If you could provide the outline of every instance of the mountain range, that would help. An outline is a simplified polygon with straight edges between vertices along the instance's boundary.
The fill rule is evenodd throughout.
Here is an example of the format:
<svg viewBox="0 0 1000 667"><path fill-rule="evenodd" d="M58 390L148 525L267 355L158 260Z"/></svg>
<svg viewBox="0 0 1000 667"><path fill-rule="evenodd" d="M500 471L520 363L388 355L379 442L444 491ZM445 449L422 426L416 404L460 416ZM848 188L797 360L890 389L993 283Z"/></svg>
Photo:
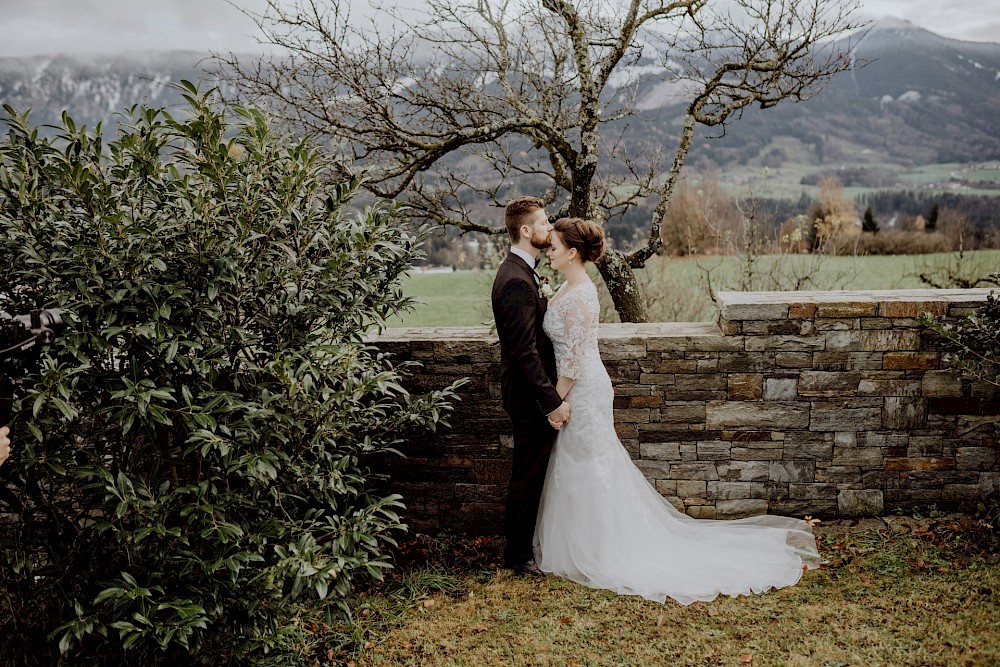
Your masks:
<svg viewBox="0 0 1000 667"><path fill-rule="evenodd" d="M798 104L782 104L768 110L750 109L723 139L701 147L717 162L746 159L781 137L791 137L812 148L814 162L828 164L845 161L904 165L995 160L1000 158L1000 44L958 41L940 36L900 20L884 20L873 27L853 50L855 61L864 65L835 76L818 96Z"/></svg>
<svg viewBox="0 0 1000 667"><path fill-rule="evenodd" d="M750 109L720 139L698 139L689 163L708 167L764 160L769 154L824 165L843 163L904 166L949 162L977 162L1000 159L1000 44L963 42L942 37L899 20L887 20L874 25L853 50L858 67L836 76L818 96L800 103L786 103L765 111ZM169 84L182 79L204 79L207 54L192 52L149 52L103 56L58 55L0 59L0 101L20 111L32 109L32 124L57 123L64 108L80 124L92 126L98 121L113 122L124 109L138 102L169 107L179 103L181 92ZM642 136L671 145L682 117L677 98L663 92L669 82L657 68L646 65L621 73L622 80L640 78L639 107L643 110L640 122L649 128Z"/></svg>
<svg viewBox="0 0 1000 667"><path fill-rule="evenodd" d="M205 74L201 64L208 54L185 51L142 52L110 55L58 55L17 58L9 57L0 58L0 102L8 104L19 112L31 110L32 125L59 124L62 113L65 109L78 125L95 126L100 120L107 124L122 120L118 115L136 103L168 107L181 103L181 93L169 84L184 79L196 81Z"/></svg>

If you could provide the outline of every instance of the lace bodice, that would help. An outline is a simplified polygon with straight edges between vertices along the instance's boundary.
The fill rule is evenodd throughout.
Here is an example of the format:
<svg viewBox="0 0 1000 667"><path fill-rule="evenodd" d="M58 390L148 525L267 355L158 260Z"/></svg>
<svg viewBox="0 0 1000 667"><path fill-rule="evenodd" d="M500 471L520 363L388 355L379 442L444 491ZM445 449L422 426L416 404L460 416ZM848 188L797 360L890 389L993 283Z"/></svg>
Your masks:
<svg viewBox="0 0 1000 667"><path fill-rule="evenodd" d="M544 331L553 343L556 360L558 376L579 379L588 366L595 364L603 371L598 349L598 326L600 309L596 287L592 282L587 281L572 287L564 284L549 304L543 324Z"/></svg>

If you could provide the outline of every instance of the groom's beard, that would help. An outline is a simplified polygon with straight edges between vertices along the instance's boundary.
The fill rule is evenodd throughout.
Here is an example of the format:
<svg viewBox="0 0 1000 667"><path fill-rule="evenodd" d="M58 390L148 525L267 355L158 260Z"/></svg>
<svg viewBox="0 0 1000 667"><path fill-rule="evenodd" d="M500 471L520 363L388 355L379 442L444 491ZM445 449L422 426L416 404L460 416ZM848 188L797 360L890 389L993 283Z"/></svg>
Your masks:
<svg viewBox="0 0 1000 667"><path fill-rule="evenodd" d="M540 250L545 250L551 246L551 232L542 237L537 236L533 231L530 242L533 247Z"/></svg>

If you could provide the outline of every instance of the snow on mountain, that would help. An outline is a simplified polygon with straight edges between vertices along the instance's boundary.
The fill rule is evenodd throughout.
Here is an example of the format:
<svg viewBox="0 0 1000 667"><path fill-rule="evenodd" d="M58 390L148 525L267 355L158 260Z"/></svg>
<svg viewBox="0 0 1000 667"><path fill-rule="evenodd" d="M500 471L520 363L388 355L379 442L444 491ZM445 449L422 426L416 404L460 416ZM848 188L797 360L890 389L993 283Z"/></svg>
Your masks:
<svg viewBox="0 0 1000 667"><path fill-rule="evenodd" d="M728 129L723 139L696 142L696 152L718 165L755 156L780 137L792 137L816 152L816 160L830 159L832 146L859 146L896 162L935 162L1000 159L1000 44L966 42L945 38L899 20L885 20L876 24L854 48L856 68L835 77L818 97L801 103L788 102L766 111L748 109L741 120ZM0 101L20 111L32 109L32 124L57 123L66 108L78 125L121 122L124 109L140 102L171 108L182 100L172 82L206 80L206 54L191 52L151 52L106 56L40 56L25 58L0 58ZM676 141L677 126L690 91L676 75L681 66L669 58L669 38L652 33L642 35L643 56L613 74L609 94L632 98L642 117L634 122L644 123L643 140L658 140L668 145ZM496 78L484 73L477 82L482 87L493 85Z"/></svg>

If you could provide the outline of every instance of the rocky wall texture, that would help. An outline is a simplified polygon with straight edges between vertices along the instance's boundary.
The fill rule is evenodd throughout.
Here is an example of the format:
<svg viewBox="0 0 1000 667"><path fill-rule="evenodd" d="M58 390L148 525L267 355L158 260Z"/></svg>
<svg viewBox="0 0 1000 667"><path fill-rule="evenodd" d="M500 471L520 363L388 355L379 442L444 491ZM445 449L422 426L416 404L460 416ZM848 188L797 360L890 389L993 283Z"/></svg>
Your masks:
<svg viewBox="0 0 1000 667"><path fill-rule="evenodd" d="M908 290L904 291L720 293L718 323L601 324L600 350L615 387L615 422L621 441L650 482L679 509L699 518L732 518L761 512L799 516L862 516L933 503L942 508L963 506L1000 494L997 434L1000 397L992 385L972 382L948 367L933 338L915 319L924 312L953 319L967 314L984 301L989 290ZM407 504L406 518L415 531L454 530L482 533L501 533L504 497L510 465L510 424L499 400L499 344L487 328L391 329L371 341L386 352L425 364L408 386L415 391L445 386L457 378L469 378L449 428L404 443L405 458L378 463Z"/></svg>

